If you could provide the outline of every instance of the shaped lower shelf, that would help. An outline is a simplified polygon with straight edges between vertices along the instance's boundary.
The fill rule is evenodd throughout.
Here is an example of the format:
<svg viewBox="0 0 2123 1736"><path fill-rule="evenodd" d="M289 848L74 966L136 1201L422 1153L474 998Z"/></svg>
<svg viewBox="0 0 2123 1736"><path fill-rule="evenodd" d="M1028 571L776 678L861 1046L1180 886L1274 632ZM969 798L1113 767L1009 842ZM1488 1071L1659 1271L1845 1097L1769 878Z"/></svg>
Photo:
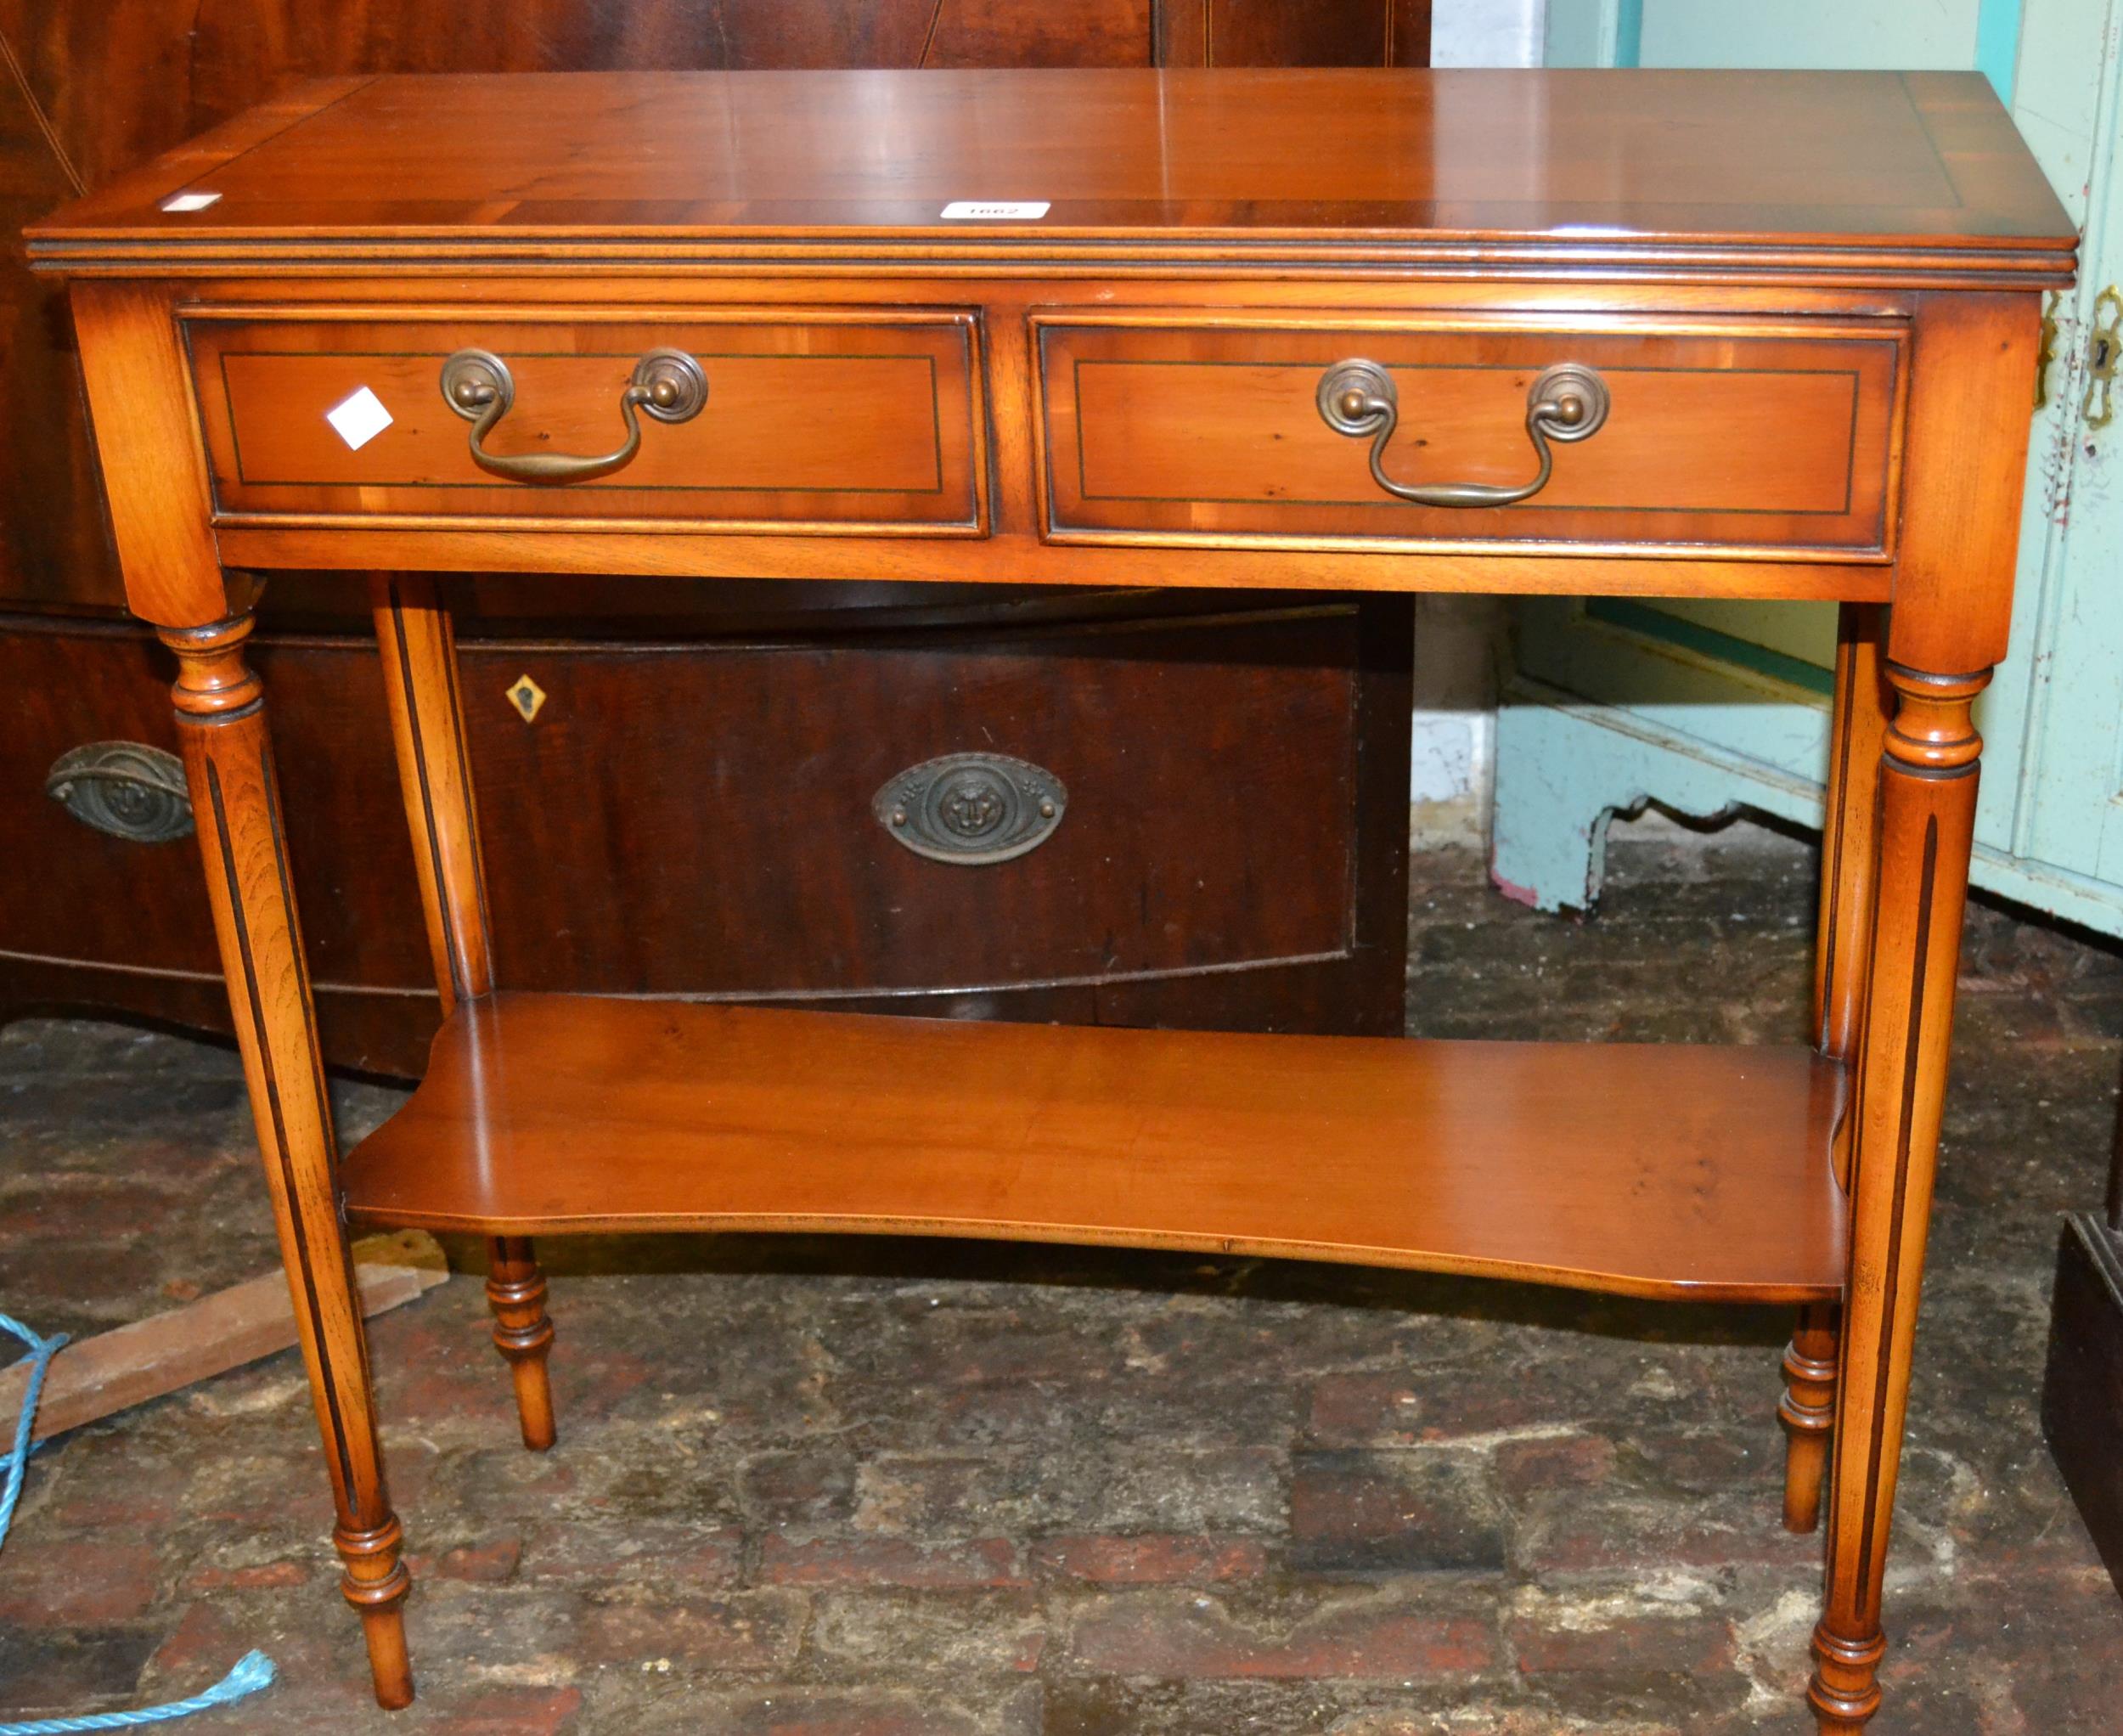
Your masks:
<svg viewBox="0 0 2123 1736"><path fill-rule="evenodd" d="M342 1175L349 1216L380 1224L507 1235L674 1229L910 1233L1206 1250L1490 1275L1653 1297L1792 1302L1839 1296L1844 1277L1845 1213L1831 1156L1844 1101L1844 1070L1807 1049L1318 1038L983 1023L508 992L460 1006L436 1039L428 1077L399 1113L347 1155Z"/></svg>

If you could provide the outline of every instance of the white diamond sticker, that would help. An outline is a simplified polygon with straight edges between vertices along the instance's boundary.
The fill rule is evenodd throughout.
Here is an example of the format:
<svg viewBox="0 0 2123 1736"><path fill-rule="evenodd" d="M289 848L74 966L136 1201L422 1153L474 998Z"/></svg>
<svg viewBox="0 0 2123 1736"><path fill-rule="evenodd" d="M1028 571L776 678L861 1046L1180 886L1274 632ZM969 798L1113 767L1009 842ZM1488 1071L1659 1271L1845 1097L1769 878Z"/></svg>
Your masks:
<svg viewBox="0 0 2123 1736"><path fill-rule="evenodd" d="M325 417L351 449L358 450L394 422L391 415L371 389L364 386L326 413Z"/></svg>
<svg viewBox="0 0 2123 1736"><path fill-rule="evenodd" d="M1050 208L1050 201L991 201L960 200L948 203L940 213L942 220L1000 221L1028 221L1044 218Z"/></svg>
<svg viewBox="0 0 2123 1736"><path fill-rule="evenodd" d="M222 195L217 192L189 192L175 194L163 201L159 209L165 212L181 213L197 211L209 207L219 200Z"/></svg>

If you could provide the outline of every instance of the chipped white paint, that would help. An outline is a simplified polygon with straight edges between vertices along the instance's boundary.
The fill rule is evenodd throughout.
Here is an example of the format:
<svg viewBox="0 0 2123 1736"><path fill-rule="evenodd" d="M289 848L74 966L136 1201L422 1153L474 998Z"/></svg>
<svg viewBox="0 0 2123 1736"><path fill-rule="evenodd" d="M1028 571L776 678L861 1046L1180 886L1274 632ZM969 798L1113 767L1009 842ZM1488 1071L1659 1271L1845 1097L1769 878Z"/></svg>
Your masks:
<svg viewBox="0 0 2123 1736"><path fill-rule="evenodd" d="M1451 833L1452 826L1439 824L1442 810L1474 819L1487 810L1492 778L1497 675L1502 656L1504 618L1496 600L1484 597L1431 596L1416 600L1410 800L1419 806L1418 827L1428 836Z"/></svg>
<svg viewBox="0 0 2123 1736"><path fill-rule="evenodd" d="M1703 0L1646 0L1642 13L1641 64L1664 66L1813 66L1905 68L1974 66L1978 41L1979 0L1907 0L1901 5L1853 5L1850 0L1754 0L1748 5L1705 4Z"/></svg>
<svg viewBox="0 0 2123 1736"><path fill-rule="evenodd" d="M1547 0L1434 0L1432 16L1432 64L1436 66L1524 66L1540 63Z"/></svg>

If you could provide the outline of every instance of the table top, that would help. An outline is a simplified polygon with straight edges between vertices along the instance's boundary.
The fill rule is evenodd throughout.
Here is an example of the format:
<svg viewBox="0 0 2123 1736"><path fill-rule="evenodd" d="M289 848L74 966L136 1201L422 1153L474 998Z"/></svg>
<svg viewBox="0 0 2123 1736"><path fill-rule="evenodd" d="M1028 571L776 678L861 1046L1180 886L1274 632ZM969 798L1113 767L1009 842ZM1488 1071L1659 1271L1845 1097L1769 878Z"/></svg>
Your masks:
<svg viewBox="0 0 2123 1736"><path fill-rule="evenodd" d="M376 77L309 83L71 206L30 231L38 263L72 270L211 254L239 265L293 257L373 262L426 245L553 258L669 257L674 244L714 242L718 256L788 255L875 237L867 251L1005 256L1068 241L1121 251L1219 240L1227 254L1275 240L1340 246L1371 257L1444 251L1484 262L1537 248L1545 257L1772 261L1779 249L1828 247L1856 258L1921 252L1996 273L2054 279L2069 263L2072 225L1984 79L1941 72L1188 70L634 73ZM946 217L959 203L1036 203L1037 215Z"/></svg>

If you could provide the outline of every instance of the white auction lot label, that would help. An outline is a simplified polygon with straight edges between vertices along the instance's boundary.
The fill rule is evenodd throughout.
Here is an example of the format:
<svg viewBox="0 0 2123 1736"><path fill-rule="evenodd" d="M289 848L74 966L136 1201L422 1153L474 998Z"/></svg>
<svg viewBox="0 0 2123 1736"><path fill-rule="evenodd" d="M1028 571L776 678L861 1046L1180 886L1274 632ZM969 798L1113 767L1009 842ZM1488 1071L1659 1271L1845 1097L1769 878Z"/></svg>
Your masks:
<svg viewBox="0 0 2123 1736"><path fill-rule="evenodd" d="M357 451L392 424L394 418L370 388L365 385L325 413L325 418L351 449Z"/></svg>
<svg viewBox="0 0 2123 1736"><path fill-rule="evenodd" d="M1034 220L1045 217L1050 207L1050 201L1019 201L1016 202L960 200L947 204L940 214L943 220L980 220L994 221Z"/></svg>

